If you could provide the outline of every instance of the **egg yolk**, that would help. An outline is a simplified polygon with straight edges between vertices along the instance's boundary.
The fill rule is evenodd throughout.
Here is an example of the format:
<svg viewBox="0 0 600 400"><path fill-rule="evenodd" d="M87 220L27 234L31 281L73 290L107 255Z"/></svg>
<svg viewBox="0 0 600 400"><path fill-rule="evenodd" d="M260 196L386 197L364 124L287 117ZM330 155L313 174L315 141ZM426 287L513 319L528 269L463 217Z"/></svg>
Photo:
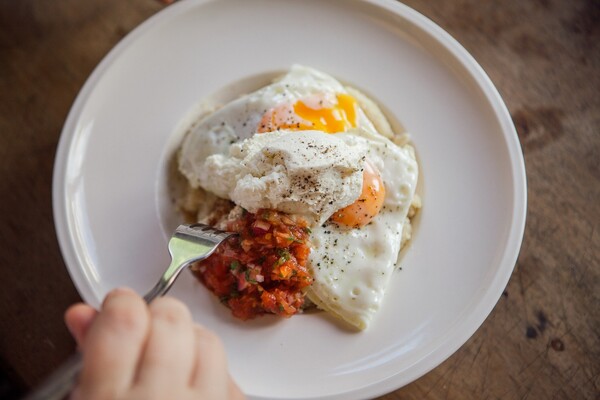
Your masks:
<svg viewBox="0 0 600 400"><path fill-rule="evenodd" d="M317 95L306 98L293 103L283 104L267 111L263 116L258 126L257 132L261 133L274 131L278 129L301 130L316 130L331 133L344 132L351 128L356 127L356 101L352 96L345 94L339 94L335 96L335 102L328 99L323 95Z"/></svg>
<svg viewBox="0 0 600 400"><path fill-rule="evenodd" d="M334 223L352 228L359 228L368 224L380 211L383 205L385 194L385 188L379 172L370 162L366 161L363 172L363 186L362 191L358 199L350 205L335 212L330 218Z"/></svg>

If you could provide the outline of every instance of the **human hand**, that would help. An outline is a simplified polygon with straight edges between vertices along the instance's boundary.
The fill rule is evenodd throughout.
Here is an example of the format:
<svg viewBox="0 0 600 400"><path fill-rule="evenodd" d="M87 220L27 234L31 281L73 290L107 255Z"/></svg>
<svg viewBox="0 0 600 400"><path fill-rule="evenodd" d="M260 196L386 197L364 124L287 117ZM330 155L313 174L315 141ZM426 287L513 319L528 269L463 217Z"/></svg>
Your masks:
<svg viewBox="0 0 600 400"><path fill-rule="evenodd" d="M193 323L189 310L182 302L169 297L158 298L148 306L141 297L129 289L116 289L108 294L99 312L87 305L79 303L72 306L65 312L65 321L83 354L83 367L79 377L79 382L72 394L72 399L151 400L157 399L240 400L246 398L228 374L225 352L220 339L213 333Z"/></svg>

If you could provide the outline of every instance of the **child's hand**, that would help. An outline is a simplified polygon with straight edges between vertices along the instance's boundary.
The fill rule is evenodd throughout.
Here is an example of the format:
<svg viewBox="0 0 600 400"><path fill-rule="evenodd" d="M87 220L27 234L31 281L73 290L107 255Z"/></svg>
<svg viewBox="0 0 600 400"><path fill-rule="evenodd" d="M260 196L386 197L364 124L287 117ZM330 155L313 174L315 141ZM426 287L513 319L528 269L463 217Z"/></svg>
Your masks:
<svg viewBox="0 0 600 400"><path fill-rule="evenodd" d="M245 399L243 394L229 376L224 349L220 340L215 334L193 323L189 310L184 304L172 298L166 297L156 299L148 306L139 295L128 289L118 289L108 294L99 313L86 304L77 304L69 308L65 314L65 320L83 353L84 362L78 385L72 395L72 399L138 399L142 400L163 399L236 399Z"/></svg>

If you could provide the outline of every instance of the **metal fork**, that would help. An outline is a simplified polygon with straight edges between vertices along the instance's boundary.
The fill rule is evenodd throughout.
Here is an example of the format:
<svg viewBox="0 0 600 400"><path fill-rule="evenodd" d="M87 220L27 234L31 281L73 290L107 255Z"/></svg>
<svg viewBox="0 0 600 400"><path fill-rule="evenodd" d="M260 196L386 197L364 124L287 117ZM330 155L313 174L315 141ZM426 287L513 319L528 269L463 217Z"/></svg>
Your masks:
<svg viewBox="0 0 600 400"><path fill-rule="evenodd" d="M199 224L180 225L175 231L168 244L168 248L172 260L169 266L155 286L143 297L148 304L154 299L167 293L181 272L193 263L204 259L210 256L223 241L234 234L218 230L207 225ZM61 400L69 393L75 384L82 365L82 356L78 351L64 363L38 388L22 400Z"/></svg>

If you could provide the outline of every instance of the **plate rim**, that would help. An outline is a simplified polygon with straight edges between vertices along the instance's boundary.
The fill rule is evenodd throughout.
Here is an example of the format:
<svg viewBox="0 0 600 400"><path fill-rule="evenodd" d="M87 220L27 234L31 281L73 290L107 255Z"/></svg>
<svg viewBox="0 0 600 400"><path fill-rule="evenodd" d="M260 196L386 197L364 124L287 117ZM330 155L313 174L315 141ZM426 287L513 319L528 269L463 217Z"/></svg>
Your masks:
<svg viewBox="0 0 600 400"><path fill-rule="evenodd" d="M515 268L523 240L527 210L527 178L522 148L508 109L496 87L484 70L464 47L446 31L426 16L396 0L354 0L355 4L364 3L373 5L406 20L440 45L467 71L487 100L499 124L510 161L512 190L512 218L507 234L506 243L490 284L471 313L460 325L460 332L454 332L459 328L454 324L443 341L415 363L415 367L408 372L399 372L384 379L360 388L318 398L327 399L356 399L386 394L416 380L444 362L471 338L494 309ZM66 268L79 294L84 301L99 300L90 281L86 279L81 267L82 263L74 242L72 230L73 224L68 212L67 173L70 161L68 157L73 146L81 113L96 86L107 70L131 44L159 23L190 9L219 1L215 0L189 0L178 2L155 13L136 27L122 39L105 55L91 73L75 98L62 129L55 157L52 182L52 201L55 230ZM339 3L350 4L342 0L335 0Z"/></svg>

